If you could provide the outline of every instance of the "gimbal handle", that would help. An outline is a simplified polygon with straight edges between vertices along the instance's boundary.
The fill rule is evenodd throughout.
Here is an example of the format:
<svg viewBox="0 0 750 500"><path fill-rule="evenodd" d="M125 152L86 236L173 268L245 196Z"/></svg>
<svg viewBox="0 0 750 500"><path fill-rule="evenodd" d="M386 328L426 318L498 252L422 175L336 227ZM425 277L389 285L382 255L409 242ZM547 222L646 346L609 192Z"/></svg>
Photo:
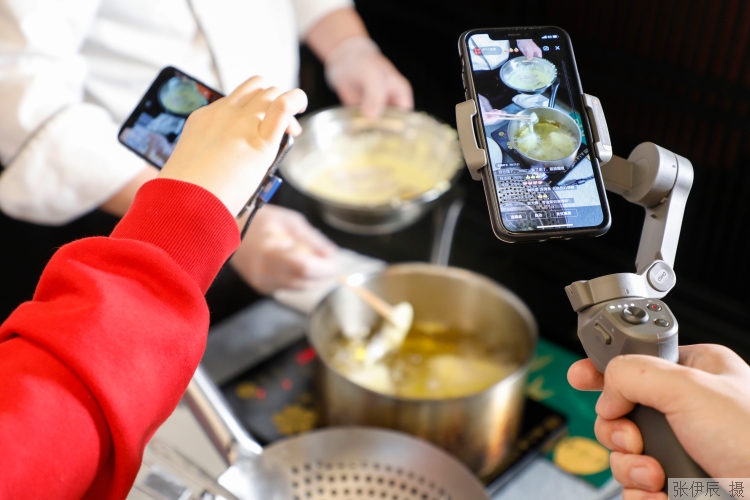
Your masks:
<svg viewBox="0 0 750 500"><path fill-rule="evenodd" d="M630 202L645 207L646 213L636 263L637 274L621 273L573 283L565 288L574 310L578 313L578 335L587 354L597 369L603 373L609 361L619 354L640 354L656 356L677 363L679 358L677 321L667 306L659 300L669 292L676 282L673 265L687 198L693 181L693 168L688 160L652 143L642 143L633 150L627 160L612 155L606 123L599 99L585 95L585 100L595 137L595 151L601 163L604 183L607 190L621 195ZM663 414L651 408L638 405L628 416L640 429L644 444L644 454L656 458L664 469L667 478L709 477L703 469L685 452Z"/></svg>

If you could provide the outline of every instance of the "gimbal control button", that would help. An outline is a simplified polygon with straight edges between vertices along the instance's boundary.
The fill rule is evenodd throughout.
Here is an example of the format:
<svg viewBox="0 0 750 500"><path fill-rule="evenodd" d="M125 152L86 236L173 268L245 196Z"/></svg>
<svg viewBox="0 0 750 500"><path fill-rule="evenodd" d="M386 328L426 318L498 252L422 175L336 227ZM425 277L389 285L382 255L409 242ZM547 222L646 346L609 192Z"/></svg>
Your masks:
<svg viewBox="0 0 750 500"><path fill-rule="evenodd" d="M664 262L657 262L648 270L647 277L649 284L658 291L662 292L666 292L674 285L675 279L674 271Z"/></svg>
<svg viewBox="0 0 750 500"><path fill-rule="evenodd" d="M630 306L623 309L621 313L622 319L627 322L633 324L642 324L647 322L649 318L648 313L643 309L639 307Z"/></svg>
<svg viewBox="0 0 750 500"><path fill-rule="evenodd" d="M665 319L659 318L660 319L656 319L654 322L657 326L664 327L666 327L665 328L670 326L670 322L669 321Z"/></svg>

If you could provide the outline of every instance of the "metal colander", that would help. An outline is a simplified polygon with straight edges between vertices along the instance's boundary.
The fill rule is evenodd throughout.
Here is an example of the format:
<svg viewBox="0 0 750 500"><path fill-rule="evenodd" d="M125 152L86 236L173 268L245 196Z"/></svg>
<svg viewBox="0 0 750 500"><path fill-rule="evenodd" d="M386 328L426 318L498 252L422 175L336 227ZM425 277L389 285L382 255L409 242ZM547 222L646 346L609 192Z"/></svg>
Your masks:
<svg viewBox="0 0 750 500"><path fill-rule="evenodd" d="M199 367L186 394L187 403L230 468L219 479L219 483L242 500L476 500L487 500L488 496L481 484L464 465L434 445L397 431L362 427L341 427L324 429L282 440L263 448L253 440L236 419L221 394Z"/></svg>
<svg viewBox="0 0 750 500"><path fill-rule="evenodd" d="M407 500L454 500L486 498L483 488L465 467L449 455L432 445L402 433L374 428L356 427L340 427L309 433L273 444L264 450L264 455L284 466L294 500L353 500L358 499Z"/></svg>

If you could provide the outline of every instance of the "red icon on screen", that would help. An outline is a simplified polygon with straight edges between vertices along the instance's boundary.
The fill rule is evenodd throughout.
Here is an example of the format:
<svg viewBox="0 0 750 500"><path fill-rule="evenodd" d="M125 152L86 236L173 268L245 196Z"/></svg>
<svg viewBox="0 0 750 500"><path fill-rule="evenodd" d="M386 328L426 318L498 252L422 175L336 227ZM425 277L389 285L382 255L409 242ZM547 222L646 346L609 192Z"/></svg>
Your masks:
<svg viewBox="0 0 750 500"><path fill-rule="evenodd" d="M477 47L476 46L473 50L474 54L478 55L482 55L482 52L481 48Z"/></svg>

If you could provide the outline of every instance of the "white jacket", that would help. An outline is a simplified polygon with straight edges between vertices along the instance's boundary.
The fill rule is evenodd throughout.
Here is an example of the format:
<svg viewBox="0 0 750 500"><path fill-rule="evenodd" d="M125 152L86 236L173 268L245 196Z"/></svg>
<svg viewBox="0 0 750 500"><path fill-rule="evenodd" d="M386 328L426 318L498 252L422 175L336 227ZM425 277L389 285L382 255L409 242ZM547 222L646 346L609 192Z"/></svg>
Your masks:
<svg viewBox="0 0 750 500"><path fill-rule="evenodd" d="M0 209L12 217L41 224L65 224L107 201L145 167L144 162L117 142L117 131L162 67L172 65L227 93L253 74L262 74L273 84L286 89L297 84L299 39L320 19L335 9L352 6L352 0L0 0L0 162L6 169L0 172Z"/></svg>

